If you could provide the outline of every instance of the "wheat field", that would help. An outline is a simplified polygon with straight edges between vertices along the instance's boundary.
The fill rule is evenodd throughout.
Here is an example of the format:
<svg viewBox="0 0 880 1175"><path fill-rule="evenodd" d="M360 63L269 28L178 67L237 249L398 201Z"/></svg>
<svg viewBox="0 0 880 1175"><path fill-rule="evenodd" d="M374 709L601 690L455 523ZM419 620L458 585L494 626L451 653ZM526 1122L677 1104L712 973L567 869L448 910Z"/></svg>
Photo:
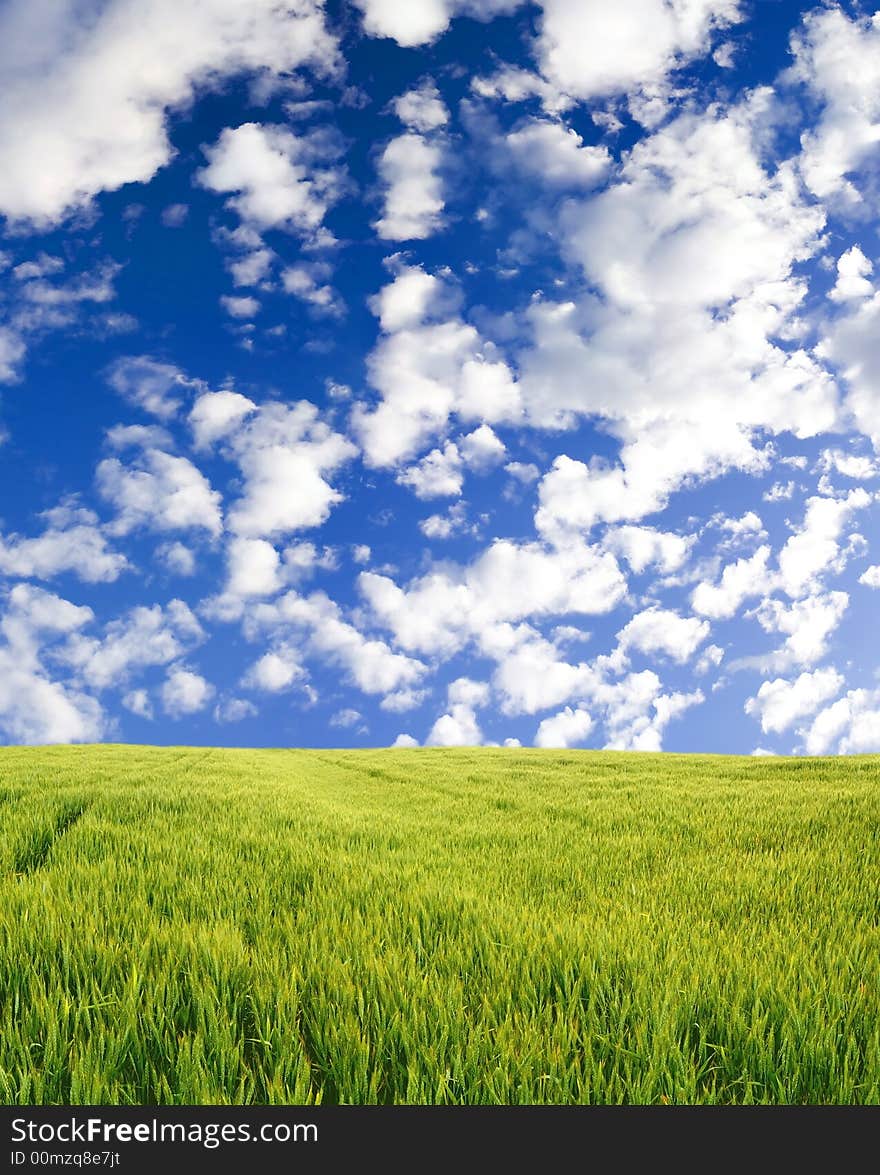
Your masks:
<svg viewBox="0 0 880 1175"><path fill-rule="evenodd" d="M0 750L0 1099L6 1104L314 1104L877 1103L880 1087L880 760L869 758L796 760L523 750L264 751L104 746Z"/></svg>

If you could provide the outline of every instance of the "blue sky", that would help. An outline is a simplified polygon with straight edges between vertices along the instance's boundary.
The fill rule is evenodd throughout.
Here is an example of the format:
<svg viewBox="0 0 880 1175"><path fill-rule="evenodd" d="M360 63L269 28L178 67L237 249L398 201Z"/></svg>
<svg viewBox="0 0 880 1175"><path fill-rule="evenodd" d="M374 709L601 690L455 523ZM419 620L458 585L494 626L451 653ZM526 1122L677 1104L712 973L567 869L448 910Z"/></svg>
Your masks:
<svg viewBox="0 0 880 1175"><path fill-rule="evenodd" d="M651 750L818 754L880 751L878 479L880 475L880 242L880 14L861 4L800 5L783 0L360 0L322 5L318 0L5 0L0 22L0 741L342 746L513 744Z"/></svg>

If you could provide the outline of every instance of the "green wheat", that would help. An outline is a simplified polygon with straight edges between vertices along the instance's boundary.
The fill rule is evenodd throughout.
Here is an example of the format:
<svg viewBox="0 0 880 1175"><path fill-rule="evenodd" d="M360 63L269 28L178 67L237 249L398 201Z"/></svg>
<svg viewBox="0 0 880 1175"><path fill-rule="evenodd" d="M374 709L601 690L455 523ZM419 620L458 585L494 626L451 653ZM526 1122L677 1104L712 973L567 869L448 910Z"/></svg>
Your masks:
<svg viewBox="0 0 880 1175"><path fill-rule="evenodd" d="M269 751L87 747L0 750L0 1102L33 1104L272 1103L878 1103L880 1090L880 760L792 760L507 750Z"/></svg>

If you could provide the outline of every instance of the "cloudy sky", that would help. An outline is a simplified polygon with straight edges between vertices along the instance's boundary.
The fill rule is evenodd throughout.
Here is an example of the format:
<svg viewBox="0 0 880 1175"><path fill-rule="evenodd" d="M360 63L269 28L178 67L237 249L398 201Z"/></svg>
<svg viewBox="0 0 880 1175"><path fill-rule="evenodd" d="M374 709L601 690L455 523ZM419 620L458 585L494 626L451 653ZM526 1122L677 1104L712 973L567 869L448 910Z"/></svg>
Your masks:
<svg viewBox="0 0 880 1175"><path fill-rule="evenodd" d="M218 0L4 0L0 27L0 742L102 741L314 746L495 744L811 754L880 751L880 238L880 13L857 3L816 6L780 0Z"/></svg>

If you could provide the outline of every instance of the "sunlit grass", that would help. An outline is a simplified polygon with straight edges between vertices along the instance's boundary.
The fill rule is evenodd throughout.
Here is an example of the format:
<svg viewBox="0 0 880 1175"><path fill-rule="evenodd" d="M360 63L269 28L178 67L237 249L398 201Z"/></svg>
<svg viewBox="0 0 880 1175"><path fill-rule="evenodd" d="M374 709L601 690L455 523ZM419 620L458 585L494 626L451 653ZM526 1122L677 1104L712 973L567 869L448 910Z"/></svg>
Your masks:
<svg viewBox="0 0 880 1175"><path fill-rule="evenodd" d="M0 1100L7 1103L703 1103L708 1102L877 1103L880 1094L880 760L791 760L499 750L255 751L105 747L0 750Z"/></svg>

